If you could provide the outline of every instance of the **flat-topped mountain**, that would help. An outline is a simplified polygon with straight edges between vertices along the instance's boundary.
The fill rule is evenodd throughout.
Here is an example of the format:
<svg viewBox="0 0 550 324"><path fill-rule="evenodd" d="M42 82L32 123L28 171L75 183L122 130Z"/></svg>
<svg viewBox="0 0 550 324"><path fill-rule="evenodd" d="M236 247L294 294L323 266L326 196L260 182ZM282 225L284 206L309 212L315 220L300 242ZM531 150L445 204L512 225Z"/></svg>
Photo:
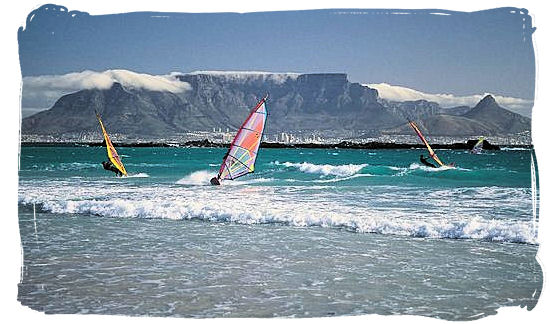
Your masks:
<svg viewBox="0 0 550 324"><path fill-rule="evenodd" d="M423 100L400 102L391 102L379 98L377 90L357 83L349 82L346 74L336 73L302 74L288 73L196 72L176 76L178 80L189 85L188 90L180 93L150 90L122 85L116 82L108 89L87 89L63 96L56 101L52 108L23 119L22 134L48 135L73 134L97 131L96 111L101 114L109 132L130 135L164 136L193 131L210 131L214 128L236 130L258 100L269 93L267 106L269 114L266 132L286 132L310 130L350 130L370 132L410 133L405 121L412 118L428 130L428 134L449 135L471 135L516 133L530 128L530 119L501 108L490 95L473 108L463 107L455 110L442 108L436 103Z"/></svg>

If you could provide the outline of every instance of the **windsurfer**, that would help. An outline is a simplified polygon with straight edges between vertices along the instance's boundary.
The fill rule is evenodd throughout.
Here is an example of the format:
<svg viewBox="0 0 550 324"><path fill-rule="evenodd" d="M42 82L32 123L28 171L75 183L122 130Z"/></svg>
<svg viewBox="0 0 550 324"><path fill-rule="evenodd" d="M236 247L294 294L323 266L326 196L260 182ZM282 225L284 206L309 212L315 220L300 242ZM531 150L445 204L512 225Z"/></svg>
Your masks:
<svg viewBox="0 0 550 324"><path fill-rule="evenodd" d="M219 185L221 184L219 180L218 176L214 177L210 180L211 185Z"/></svg>
<svg viewBox="0 0 550 324"><path fill-rule="evenodd" d="M266 96L258 102L256 106L250 113L237 132L223 158L218 174L209 181L213 185L220 185L222 181L235 179L250 173L254 173L254 166L259 149L263 133L267 115L267 111L265 106Z"/></svg>
<svg viewBox="0 0 550 324"><path fill-rule="evenodd" d="M437 167L433 164L429 162L428 162L426 157L423 156L425 155L420 155L420 162L424 165L432 168L436 168Z"/></svg>
<svg viewBox="0 0 550 324"><path fill-rule="evenodd" d="M116 175L122 177L122 172L115 167L110 161L103 161L102 164L104 169L110 171L114 172Z"/></svg>
<svg viewBox="0 0 550 324"><path fill-rule="evenodd" d="M219 173L217 176L212 178L210 181L211 185L221 185L219 177ZM229 153L230 150L228 150L223 157L223 162L228 157Z"/></svg>

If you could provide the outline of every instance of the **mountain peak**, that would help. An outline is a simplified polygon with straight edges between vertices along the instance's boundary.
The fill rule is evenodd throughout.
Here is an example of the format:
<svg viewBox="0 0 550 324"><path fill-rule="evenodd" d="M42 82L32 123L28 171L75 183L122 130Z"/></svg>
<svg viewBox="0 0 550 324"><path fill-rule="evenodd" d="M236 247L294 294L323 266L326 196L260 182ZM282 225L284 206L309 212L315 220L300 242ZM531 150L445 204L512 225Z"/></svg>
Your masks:
<svg viewBox="0 0 550 324"><path fill-rule="evenodd" d="M477 104L496 104L496 101L494 97L490 94L488 94Z"/></svg>
<svg viewBox="0 0 550 324"><path fill-rule="evenodd" d="M530 119L500 107L492 95L486 95L476 106L462 116L480 122L490 125L494 132L503 134L508 133L516 133L531 129L531 124Z"/></svg>

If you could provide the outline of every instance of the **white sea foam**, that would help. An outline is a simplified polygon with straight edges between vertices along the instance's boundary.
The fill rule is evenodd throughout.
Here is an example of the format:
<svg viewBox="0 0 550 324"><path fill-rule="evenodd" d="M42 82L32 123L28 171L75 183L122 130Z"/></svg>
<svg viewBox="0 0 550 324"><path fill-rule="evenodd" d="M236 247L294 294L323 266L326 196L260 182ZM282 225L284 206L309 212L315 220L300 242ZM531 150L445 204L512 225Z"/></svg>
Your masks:
<svg viewBox="0 0 550 324"><path fill-rule="evenodd" d="M50 164L40 165L35 164L31 166L34 169L40 169L45 171L64 170L80 170L89 169L102 168L101 164L99 163L76 162L71 162L69 163Z"/></svg>
<svg viewBox="0 0 550 324"><path fill-rule="evenodd" d="M214 172L204 170L200 170L192 173L177 181L176 184L184 185L201 186L210 186L210 179L216 176L216 173ZM246 179L238 178L240 179L229 181L223 181L223 186L228 185L232 186L250 184L255 183L259 183L268 182L274 180L271 178L258 178Z"/></svg>
<svg viewBox="0 0 550 324"><path fill-rule="evenodd" d="M434 168L423 165L418 164L416 163L412 163L409 167L410 170L415 170L417 169L429 172L439 172L451 170L470 171L472 171L470 169L462 168L456 166L452 166L446 165Z"/></svg>
<svg viewBox="0 0 550 324"><path fill-rule="evenodd" d="M138 173L136 174L129 174L125 177L128 178L147 178L150 176L146 173Z"/></svg>
<svg viewBox="0 0 550 324"><path fill-rule="evenodd" d="M201 171L196 171L182 178L176 182L177 184L188 185L210 185L210 179L216 176L216 173L214 172L203 170L199 170Z"/></svg>
<svg viewBox="0 0 550 324"><path fill-rule="evenodd" d="M520 151L531 150L530 148L518 147L504 147L500 149L503 151Z"/></svg>
<svg viewBox="0 0 550 324"><path fill-rule="evenodd" d="M247 178L249 179L242 178L238 178L240 179L232 180L226 180L221 183L224 185L228 185L235 186L249 184L261 183L265 183L270 182L274 180L274 178Z"/></svg>
<svg viewBox="0 0 550 324"><path fill-rule="evenodd" d="M392 166L388 166L389 169L397 171L401 171L402 170L407 168L405 168Z"/></svg>
<svg viewBox="0 0 550 324"><path fill-rule="evenodd" d="M358 232L433 238L472 239L526 243L535 243L535 234L529 223L510 222L501 220L487 220L476 217L455 221L447 221L443 219L408 219L384 217L373 215L348 215L328 212L322 213L316 213L304 208L296 208L291 212L278 212L277 208L270 208L260 207L248 209L216 204L212 201L194 201L190 200L162 201L155 199L125 200L120 199L114 199L105 201L91 200L50 201L41 203L43 210L55 213L86 214L97 215L106 217L141 218L196 219L210 221L233 222L243 224L257 224L280 223L295 226L314 226L338 228L344 228Z"/></svg>
<svg viewBox="0 0 550 324"><path fill-rule="evenodd" d="M350 176L357 173L363 169L368 164L360 164L332 165L324 164L320 165L314 164L307 162L296 163L290 162L282 162L276 161L272 164L295 168L303 172L307 173L320 174L324 176L330 175L343 177Z"/></svg>
<svg viewBox="0 0 550 324"><path fill-rule="evenodd" d="M274 223L292 226L315 226L346 229L357 232L432 238L471 239L505 242L536 243L536 224L529 215L529 190L524 188L475 187L442 189L426 195L419 202L417 189L382 186L374 188L361 188L361 192L344 193L334 192L323 186L314 196L305 193L313 188L307 187L237 186L244 183L270 181L270 179L248 179L244 181L226 181L233 187L200 187L207 184L212 174L207 171L197 171L179 180L196 186L160 185L153 187L123 187L115 184L100 186L95 183L81 183L77 185L69 181L51 181L47 183L22 181L19 190L19 204L31 206L35 203L44 213L97 215L105 217L142 218L193 219L217 222L231 222L243 224L263 224ZM513 210L514 217L498 214L496 207ZM487 208L480 208L477 204L482 201ZM444 197L454 197L450 201ZM363 173L350 176L363 176ZM519 217L524 212L525 217Z"/></svg>
<svg viewBox="0 0 550 324"><path fill-rule="evenodd" d="M356 178L365 177L374 177L374 175L370 174L353 174L353 175L345 177L338 177L330 179L322 179L314 180L311 182L324 183L328 183L339 182L348 180Z"/></svg>

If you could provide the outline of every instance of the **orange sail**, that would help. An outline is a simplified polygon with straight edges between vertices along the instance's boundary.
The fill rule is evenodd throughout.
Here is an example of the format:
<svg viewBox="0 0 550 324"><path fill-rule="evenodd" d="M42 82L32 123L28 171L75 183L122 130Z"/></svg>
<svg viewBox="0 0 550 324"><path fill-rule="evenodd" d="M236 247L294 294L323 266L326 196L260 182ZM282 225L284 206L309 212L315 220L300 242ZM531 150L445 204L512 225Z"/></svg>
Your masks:
<svg viewBox="0 0 550 324"><path fill-rule="evenodd" d="M267 112L265 105L267 96L258 102L238 131L230 146L219 171L218 176L218 180L232 180L249 173L254 172L255 163L266 122Z"/></svg>
<svg viewBox="0 0 550 324"><path fill-rule="evenodd" d="M441 166L444 166L445 164L441 162L441 161L438 157L435 152L430 146L426 139L421 132L418 127L413 121L409 121L410 126L414 129L416 133L422 141L426 147L428 151L431 158L435 161Z"/></svg>
<svg viewBox="0 0 550 324"><path fill-rule="evenodd" d="M116 151L110 139L102 122L101 118L97 112L96 116L99 122L105 141L107 150L107 154L110 161L123 175L127 175L127 173L123 164L120 157Z"/></svg>

